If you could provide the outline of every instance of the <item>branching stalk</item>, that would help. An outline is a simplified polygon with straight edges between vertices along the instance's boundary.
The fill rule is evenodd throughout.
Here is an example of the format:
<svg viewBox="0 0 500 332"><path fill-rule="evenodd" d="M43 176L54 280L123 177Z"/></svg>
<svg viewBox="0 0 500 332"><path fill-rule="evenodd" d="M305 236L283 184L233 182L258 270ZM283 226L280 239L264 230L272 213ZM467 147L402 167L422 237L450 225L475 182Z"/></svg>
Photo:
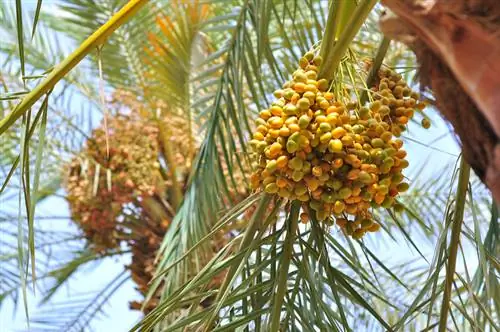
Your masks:
<svg viewBox="0 0 500 332"><path fill-rule="evenodd" d="M6 131L16 120L24 114L44 95L49 91L88 54L104 43L107 38L118 28L134 15L140 8L148 2L147 0L130 0L126 5L90 36L71 54L58 65L53 70L45 79L23 98L19 104L15 107L13 111L0 121L0 135Z"/></svg>
<svg viewBox="0 0 500 332"><path fill-rule="evenodd" d="M470 171L470 167L462 156L461 160L456 197L455 212L453 217L451 238L448 255L448 262L446 274L444 294L441 309L439 325L439 332L446 332L447 326L448 313L450 309L451 290L455 272L456 262L462 226L463 222L464 210L466 202L466 197L469 181Z"/></svg>
<svg viewBox="0 0 500 332"><path fill-rule="evenodd" d="M391 40L384 36L383 40L378 48L375 58L370 71L367 78L366 83L368 89L375 83L375 79L385 57L387 52L390 45ZM364 90L362 93L360 101L361 105L368 101L368 91Z"/></svg>

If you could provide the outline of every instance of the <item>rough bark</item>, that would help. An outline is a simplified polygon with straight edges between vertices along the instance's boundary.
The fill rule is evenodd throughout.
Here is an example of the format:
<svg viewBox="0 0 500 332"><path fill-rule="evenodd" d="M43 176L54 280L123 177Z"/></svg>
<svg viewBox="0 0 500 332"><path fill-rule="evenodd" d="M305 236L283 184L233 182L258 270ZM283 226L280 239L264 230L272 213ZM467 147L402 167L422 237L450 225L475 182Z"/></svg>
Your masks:
<svg viewBox="0 0 500 332"><path fill-rule="evenodd" d="M423 87L429 87L435 95L438 109L452 125L462 145L464 156L480 178L491 190L496 201L500 203L500 92L500 22L500 0L382 0L383 4L396 15L389 14L384 16L381 21L382 31L391 38L405 42L415 51L420 67L419 77Z"/></svg>

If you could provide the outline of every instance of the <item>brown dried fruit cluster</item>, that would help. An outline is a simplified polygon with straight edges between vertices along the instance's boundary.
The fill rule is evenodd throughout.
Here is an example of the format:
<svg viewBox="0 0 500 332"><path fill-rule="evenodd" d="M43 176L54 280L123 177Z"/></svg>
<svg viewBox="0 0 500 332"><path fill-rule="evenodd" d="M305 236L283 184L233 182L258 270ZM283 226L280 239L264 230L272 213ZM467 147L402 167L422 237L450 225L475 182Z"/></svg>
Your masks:
<svg viewBox="0 0 500 332"><path fill-rule="evenodd" d="M151 196L154 192L157 185L162 181L159 175L157 128L149 123L132 116L118 115L109 119L108 128L108 140L105 134L104 128L100 127L93 131L91 139L87 141L86 146L78 157L73 159L69 166L69 175L66 179L67 200L69 201L72 217L84 231L88 239L100 250L116 247L120 241L119 218L123 213L124 205L142 196ZM106 139L109 144L109 153L108 155Z"/></svg>
<svg viewBox="0 0 500 332"><path fill-rule="evenodd" d="M118 89L113 95L110 107L115 113L108 118L106 138L104 124L94 131L79 155L71 161L65 174L67 195L73 219L84 232L94 251L101 253L125 244L131 249L132 260L128 268L139 292L146 295L155 271L155 257L175 212L169 207L169 198L170 174L166 174L166 181L160 174L159 160L164 159L167 165L165 143L169 144L170 152L177 167L177 175L184 175L179 185L184 189L187 176L191 170L192 148L197 149L197 142L190 146L187 121L181 117L170 114L160 120L151 118L151 108L158 110L159 115L166 113L167 106L160 101L154 103L152 107L147 107L132 94ZM161 286L142 310L147 313L156 307L161 293ZM222 234L211 243L215 253L227 243L227 238ZM242 172L238 172L235 177L238 189L243 188ZM131 301L130 308L139 310L143 307L143 301ZM224 276L223 273L212 281L215 288ZM232 192L237 200L244 196L241 192ZM227 166L223 161L222 166L227 173ZM211 255L207 252L207 259L212 259ZM108 156L106 140L110 150Z"/></svg>
<svg viewBox="0 0 500 332"><path fill-rule="evenodd" d="M406 151L402 149L403 141L397 138L405 129L415 110L423 110L423 103L418 102L419 96L409 88L400 75L388 70L380 71L379 81L374 89L374 101L365 106L355 101L346 103L335 99L327 80L317 78L318 67L322 59L309 51L299 62L300 68L294 72L292 80L284 84L283 89L274 92L276 99L269 109L261 111L256 123L257 127L250 144L255 150L258 160L258 170L251 176L252 187L291 200L302 200L304 212L300 218L306 223L309 219L309 213L313 212L318 220L332 222L330 216L334 216L338 225L355 238L360 238L368 231L377 231L381 226L374 222L370 211L370 207L399 208L395 200L398 194L409 189L402 172L409 164Z"/></svg>

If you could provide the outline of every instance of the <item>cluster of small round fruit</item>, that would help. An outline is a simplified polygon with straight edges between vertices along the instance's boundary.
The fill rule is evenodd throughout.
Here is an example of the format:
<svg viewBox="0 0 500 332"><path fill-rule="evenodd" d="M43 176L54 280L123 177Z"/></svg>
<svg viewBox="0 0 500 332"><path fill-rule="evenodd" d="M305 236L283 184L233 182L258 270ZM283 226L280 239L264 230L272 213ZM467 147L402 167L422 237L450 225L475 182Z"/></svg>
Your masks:
<svg viewBox="0 0 500 332"><path fill-rule="evenodd" d="M378 119L386 123L390 124L392 133L398 137L406 130L406 126L413 117L416 111L420 112L423 117L421 124L423 128L428 129L431 124L429 119L422 112L426 105L425 103L420 101L420 94L412 90L402 78L402 76L389 69L383 69L379 71L378 83L372 89L374 102L370 105L370 110L375 110L378 114ZM368 117L370 116L362 113L370 113L367 109L362 107L360 116Z"/></svg>
<svg viewBox="0 0 500 332"><path fill-rule="evenodd" d="M355 238L360 238L368 231L377 231L381 226L374 222L370 211L371 207L390 208L397 204L395 199L399 193L407 190L409 186L401 172L409 165L406 151L402 149L403 141L397 138L405 129L415 110L422 111L424 104L419 101L418 93L412 91L399 75L390 70L381 70L376 85L372 90L373 101L363 106L356 101L344 102L336 99L330 89L329 81L316 77L322 59L309 51L299 62L300 68L293 73L293 79L274 93L276 99L269 108L261 111L256 123L256 130L250 143L256 153L258 166L251 178L252 187L291 200L299 200L303 202L302 222L307 222L312 212L317 220L332 222L331 216L335 216L336 224Z"/></svg>
<svg viewBox="0 0 500 332"><path fill-rule="evenodd" d="M159 173L157 128L144 121L139 121L123 115L118 115L109 119L107 138L103 126L94 130L81 154L72 160L67 171L65 186L73 220L78 223L88 238L99 251L117 246L119 242L119 223L125 204L133 202L138 196L149 196L153 194L157 185L162 181Z"/></svg>

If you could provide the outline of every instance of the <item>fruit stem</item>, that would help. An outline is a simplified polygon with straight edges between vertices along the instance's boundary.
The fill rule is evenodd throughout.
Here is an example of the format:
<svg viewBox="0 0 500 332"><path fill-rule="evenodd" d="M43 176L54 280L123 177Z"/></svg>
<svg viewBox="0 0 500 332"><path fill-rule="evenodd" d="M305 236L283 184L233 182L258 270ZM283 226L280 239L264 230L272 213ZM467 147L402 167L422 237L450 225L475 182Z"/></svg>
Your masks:
<svg viewBox="0 0 500 332"><path fill-rule="evenodd" d="M444 294L441 309L439 325L439 332L445 332L447 328L447 324L448 314L450 307L451 289L454 277L456 264L457 255L460 239L461 229L463 222L464 210L466 202L466 196L469 183L470 167L462 155L461 160L456 196L455 211L453 218L451 237L448 255L448 262L446 274Z"/></svg>
<svg viewBox="0 0 500 332"><path fill-rule="evenodd" d="M349 22L341 34L337 42L334 40L335 34L331 31L325 31L324 37L332 38L329 40L323 39L321 47L320 54L324 54L322 64L319 71L319 78L324 78L328 80L332 80L339 65L348 48L372 9L379 0L366 0L357 6ZM336 13L333 9L329 11L328 21L337 19L339 13ZM327 28L334 29L333 25L327 23ZM330 53L332 41L335 45ZM348 10L350 6L345 6L346 10Z"/></svg>
<svg viewBox="0 0 500 332"><path fill-rule="evenodd" d="M379 46L376 54L370 71L367 78L366 83L367 89L369 89L375 82L376 77L388 50L391 40L384 36L384 37ZM368 91L364 90L362 93L360 100L360 104L362 105L367 102L368 98Z"/></svg>
<svg viewBox="0 0 500 332"><path fill-rule="evenodd" d="M71 54L52 70L50 74L45 79L23 98L19 104L15 107L13 111L0 121L0 135L4 132L20 117L25 113L44 95L49 91L88 54L104 43L107 38L118 28L134 15L140 8L148 2L148 0L130 0L127 4L114 15L103 25L90 36Z"/></svg>
<svg viewBox="0 0 500 332"><path fill-rule="evenodd" d="M170 179L172 183L172 204L176 212L182 201L183 197L182 191L179 183L177 179L176 165L171 147L168 130L165 125L162 119L158 119L158 123L160 143L162 153L167 163L169 170L170 175Z"/></svg>
<svg viewBox="0 0 500 332"><path fill-rule="evenodd" d="M274 332L279 331L281 316L281 312L285 294L287 290L287 280L289 273L289 267L293 252L293 245L296 237L298 225L299 213L301 205L300 201L296 200L292 202L289 218L286 222L287 229L287 233L284 241L279 270L278 273L278 277L276 281L277 287L271 314L270 319L269 331Z"/></svg>

